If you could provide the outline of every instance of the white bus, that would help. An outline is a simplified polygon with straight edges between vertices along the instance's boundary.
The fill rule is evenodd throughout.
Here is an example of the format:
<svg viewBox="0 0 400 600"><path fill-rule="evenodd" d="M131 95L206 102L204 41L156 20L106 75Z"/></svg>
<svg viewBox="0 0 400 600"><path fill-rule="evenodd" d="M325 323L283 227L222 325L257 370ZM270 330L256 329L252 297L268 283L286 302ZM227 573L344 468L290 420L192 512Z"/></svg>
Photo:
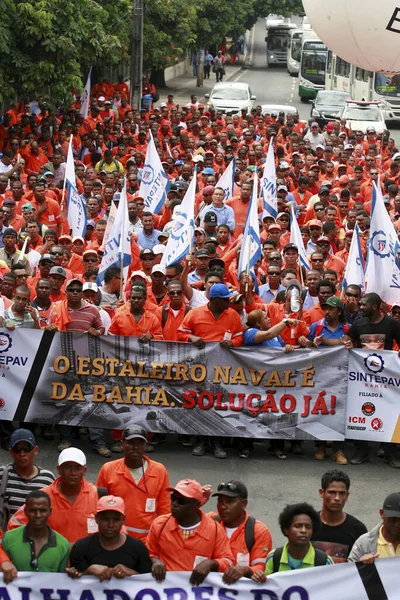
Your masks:
<svg viewBox="0 0 400 600"><path fill-rule="evenodd" d="M281 65L286 65L287 57L287 50L290 39L290 34L293 29L296 29L296 25L288 23L281 24L268 27L265 39L267 46L267 62L268 66Z"/></svg>
<svg viewBox="0 0 400 600"><path fill-rule="evenodd" d="M329 50L328 54L325 84L325 89L330 90L348 91L351 95L352 99L360 101L380 101L382 110L386 121L400 121L400 75L388 76L381 73L375 73L355 66L342 59Z"/></svg>
<svg viewBox="0 0 400 600"><path fill-rule="evenodd" d="M290 32L290 40L288 44L287 57L287 70L290 75L297 77L299 72L301 53L301 48L304 31L301 29L295 29Z"/></svg>
<svg viewBox="0 0 400 600"><path fill-rule="evenodd" d="M299 75L299 85L298 90L299 96L302 102L306 102L316 97L318 90L325 88L326 63L328 50L324 43L319 38L313 37L309 38L305 37L302 41L302 46Z"/></svg>

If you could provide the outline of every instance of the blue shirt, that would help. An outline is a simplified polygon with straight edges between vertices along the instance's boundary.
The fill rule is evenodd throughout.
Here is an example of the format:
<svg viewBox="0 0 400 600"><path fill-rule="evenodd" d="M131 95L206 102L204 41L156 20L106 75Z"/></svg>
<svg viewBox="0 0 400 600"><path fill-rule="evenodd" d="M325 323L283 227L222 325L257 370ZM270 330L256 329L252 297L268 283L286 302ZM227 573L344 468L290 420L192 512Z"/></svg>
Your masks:
<svg viewBox="0 0 400 600"><path fill-rule="evenodd" d="M270 285L267 281L267 283L260 286L259 291L259 297L267 304L271 303L275 298L277 294L281 291L286 290L286 288L282 285L280 283L276 293L275 295L270 289Z"/></svg>
<svg viewBox="0 0 400 600"><path fill-rule="evenodd" d="M141 248L142 249L148 249L152 250L155 245L159 244L158 237L159 236L161 232L159 230L153 229L152 234L149 236L145 235L143 228L139 233L138 236L138 244Z"/></svg>
<svg viewBox="0 0 400 600"><path fill-rule="evenodd" d="M198 275L197 270L196 268L193 272L189 273L188 278L187 277L189 286L190 285L198 282L201 281L201 277Z"/></svg>
<svg viewBox="0 0 400 600"><path fill-rule="evenodd" d="M213 212L217 217L217 225L226 225L229 227L230 231L234 231L235 227L235 217L233 209L229 206L225 205L217 208L212 204L205 206L201 212L199 216L200 216L201 226L203 226L204 219L205 215L209 212Z"/></svg>
<svg viewBox="0 0 400 600"><path fill-rule="evenodd" d="M280 348L284 346L284 344L280 337L278 336L260 343L257 343L255 340L256 335L260 330L256 328L249 328L244 331L243 345L254 346L259 346L278 347Z"/></svg>
<svg viewBox="0 0 400 600"><path fill-rule="evenodd" d="M339 323L338 327L333 331L326 326L326 320L324 317L323 321L323 325L322 330L318 334L319 336L323 334L325 338L332 339L341 339L345 334L344 325L343 323ZM309 333L308 338L310 341L314 340L315 334L316 329L319 324L319 321L311 324ZM322 343L323 345L323 340Z"/></svg>

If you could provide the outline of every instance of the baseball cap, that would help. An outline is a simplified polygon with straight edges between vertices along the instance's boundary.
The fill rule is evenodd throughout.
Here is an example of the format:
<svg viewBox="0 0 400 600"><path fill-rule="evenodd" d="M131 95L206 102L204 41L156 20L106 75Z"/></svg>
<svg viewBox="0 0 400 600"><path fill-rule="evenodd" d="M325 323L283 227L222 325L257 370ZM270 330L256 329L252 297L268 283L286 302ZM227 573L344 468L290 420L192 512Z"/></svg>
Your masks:
<svg viewBox="0 0 400 600"><path fill-rule="evenodd" d="M374 127L370 126L368 128L367 126L366 133L376 133L376 131Z"/></svg>
<svg viewBox="0 0 400 600"><path fill-rule="evenodd" d="M316 149L320 148L321 149L325 150L325 149L324 145L320 144L319 143L316 147Z"/></svg>
<svg viewBox="0 0 400 600"><path fill-rule="evenodd" d="M205 234L205 232L204 228L200 227L196 227L194 230L194 232L201 232L199 233Z"/></svg>
<svg viewBox="0 0 400 600"><path fill-rule="evenodd" d="M130 279L132 280L135 276L138 277L142 278L143 280L147 281L147 277L145 273L144 272L140 270L136 270L131 273Z"/></svg>
<svg viewBox="0 0 400 600"><path fill-rule="evenodd" d="M209 167L205 168L202 172L202 174L209 175L213 175L215 174L213 169Z"/></svg>
<svg viewBox="0 0 400 600"><path fill-rule="evenodd" d="M96 292L97 294L98 290L98 287L96 283L94 282L85 282L83 285L82 291L90 290Z"/></svg>
<svg viewBox="0 0 400 600"><path fill-rule="evenodd" d="M39 264L46 261L52 262L54 265L54 257L52 255L48 254L43 254L39 261Z"/></svg>
<svg viewBox="0 0 400 600"><path fill-rule="evenodd" d="M205 249L200 249L196 251L196 258L207 257L208 259L209 255L209 252Z"/></svg>
<svg viewBox="0 0 400 600"><path fill-rule="evenodd" d="M222 259L218 258L214 258L209 261L209 268L211 271L213 267L218 266L223 267L224 269L226 268L226 264L225 263Z"/></svg>
<svg viewBox="0 0 400 600"><path fill-rule="evenodd" d="M217 492L211 495L214 496L212 497L222 495L230 497L240 497L246 499L248 498L248 492L247 488L243 482L235 480L232 480L227 482L219 484L217 488Z"/></svg>
<svg viewBox="0 0 400 600"><path fill-rule="evenodd" d="M299 282L295 278L294 280L290 280L286 287L286 290L288 290L293 287L296 287L300 292L301 290L301 286Z"/></svg>
<svg viewBox="0 0 400 600"><path fill-rule="evenodd" d="M66 289L68 289L72 284L77 283L83 286L83 285L82 281L76 278L73 278L68 281L66 285Z"/></svg>
<svg viewBox="0 0 400 600"><path fill-rule="evenodd" d="M165 102L161 102L163 103L160 103L160 108L164 108L168 106L167 105Z"/></svg>
<svg viewBox="0 0 400 600"><path fill-rule="evenodd" d="M311 125L311 127L319 127L319 124L316 122L312 122Z"/></svg>
<svg viewBox="0 0 400 600"><path fill-rule="evenodd" d="M283 253L288 250L291 249L293 249L297 251L298 253L298 248L296 244L292 243L289 243L285 245L283 249Z"/></svg>
<svg viewBox="0 0 400 600"><path fill-rule="evenodd" d="M318 194L324 193L328 193L328 194L330 193L330 189L328 187L324 186L322 186L319 190Z"/></svg>
<svg viewBox="0 0 400 600"><path fill-rule="evenodd" d="M200 154L197 155L192 159L194 163L203 162L204 162L204 157Z"/></svg>
<svg viewBox="0 0 400 600"><path fill-rule="evenodd" d="M198 501L202 501L204 495L202 487L198 481L191 479L183 479L178 482L175 487L171 487L167 488L167 491L174 491L178 493L187 498L194 499Z"/></svg>
<svg viewBox="0 0 400 600"><path fill-rule="evenodd" d="M61 240L65 240L72 241L72 240L71 236L67 235L68 234L64 234L59 237L59 241Z"/></svg>
<svg viewBox="0 0 400 600"><path fill-rule="evenodd" d="M160 238L169 238L170 234L168 231L161 231L159 235L158 236L158 240L160 240Z"/></svg>
<svg viewBox="0 0 400 600"><path fill-rule="evenodd" d="M204 222L205 222L209 224L217 224L217 216L214 212L210 211L206 213L204 217Z"/></svg>
<svg viewBox="0 0 400 600"><path fill-rule="evenodd" d="M49 176L53 176L53 177L55 176L54 173L48 170L49 171L46 171L43 175L44 177Z"/></svg>
<svg viewBox="0 0 400 600"><path fill-rule="evenodd" d="M281 231L281 227L280 225L276 223L272 223L268 228L268 231L277 230Z"/></svg>
<svg viewBox="0 0 400 600"><path fill-rule="evenodd" d="M27 210L34 210L34 208L32 204L30 203L24 203L26 204L22 205L22 211Z"/></svg>
<svg viewBox="0 0 400 600"><path fill-rule="evenodd" d="M97 251L93 249L89 249L85 251L84 251L82 255L82 257L84 257L88 255L96 255L97 257Z"/></svg>
<svg viewBox="0 0 400 600"><path fill-rule="evenodd" d="M338 180L339 184L344 184L349 183L350 180L348 176L346 175L342 175Z"/></svg>
<svg viewBox="0 0 400 600"><path fill-rule="evenodd" d="M220 284L215 284L211 287L209 295L210 298L216 298L229 299L233 294L229 291L228 287L224 284L218 283Z"/></svg>
<svg viewBox="0 0 400 600"><path fill-rule="evenodd" d="M322 228L322 222L320 220L316 219L313 219L309 221L308 226L313 226Z"/></svg>
<svg viewBox="0 0 400 600"><path fill-rule="evenodd" d="M12 450L18 442L25 442L29 443L32 447L36 447L36 443L34 435L31 431L27 429L19 428L13 432L10 438L10 442L9 446Z"/></svg>
<svg viewBox="0 0 400 600"><path fill-rule="evenodd" d="M153 252L155 255L158 254L164 254L166 250L166 246L165 246L161 244L155 244L157 245L153 246Z"/></svg>
<svg viewBox="0 0 400 600"><path fill-rule="evenodd" d="M80 236L75 236L72 238L72 242L73 244L77 241L79 241L84 242L84 238Z"/></svg>
<svg viewBox="0 0 400 600"><path fill-rule="evenodd" d="M55 266L50 269L49 275L60 275L65 278L66 278L67 274L66 271L63 267L57 266Z"/></svg>
<svg viewBox="0 0 400 600"><path fill-rule="evenodd" d="M104 496L99 499L97 505L96 513L98 514L102 512L109 511L114 511L119 513L125 516L125 505L124 501L121 497L110 495Z"/></svg>
<svg viewBox="0 0 400 600"><path fill-rule="evenodd" d="M136 425L135 425L125 429L122 435L122 440L124 441L128 441L133 439L138 438L142 439L147 442L147 433L145 429L140 426Z"/></svg>
<svg viewBox="0 0 400 600"><path fill-rule="evenodd" d="M166 275L166 270L164 266L160 264L157 264L153 266L151 271L152 275L154 273L161 273L164 275Z"/></svg>
<svg viewBox="0 0 400 600"><path fill-rule="evenodd" d="M386 498L383 504L383 512L385 517L391 517L400 518L400 492L394 492L396 493L389 494Z"/></svg>
<svg viewBox="0 0 400 600"><path fill-rule="evenodd" d="M148 256L150 255L154 257L154 253L153 250L146 248L142 250L141 250L140 254L140 258L145 257L143 256Z"/></svg>
<svg viewBox="0 0 400 600"><path fill-rule="evenodd" d="M334 123L332 122L328 122L328 123L326 127L326 128L328 132L332 132L334 129Z"/></svg>
<svg viewBox="0 0 400 600"><path fill-rule="evenodd" d="M288 189L286 185L285 185L282 184L277 187L277 191L281 191L282 190L288 192Z"/></svg>
<svg viewBox="0 0 400 600"><path fill-rule="evenodd" d="M318 244L318 243L322 242L326 242L330 243L330 241L328 237L326 236L322 236L320 237L319 237L316 243Z"/></svg>
<svg viewBox="0 0 400 600"><path fill-rule="evenodd" d="M343 310L343 304L339 297L333 296L331 297L330 297L321 304L322 307L327 306L325 305L336 308L341 308L339 309Z"/></svg>
<svg viewBox="0 0 400 600"><path fill-rule="evenodd" d="M278 166L278 168L282 169L286 169L290 168L290 167L289 163L285 161L281 161Z"/></svg>
<svg viewBox="0 0 400 600"><path fill-rule="evenodd" d="M14 199L12 198L6 198L3 203L4 207L6 205L14 206L16 203Z"/></svg>
<svg viewBox="0 0 400 600"><path fill-rule="evenodd" d="M98 101L103 102L105 101L105 97L104 96L100 96L98 99Z"/></svg>
<svg viewBox="0 0 400 600"><path fill-rule="evenodd" d="M18 237L17 231L12 227L9 227L5 229L3 233L3 237L7 236L8 235L12 235L16 237ZM4 206L4 203L3 204Z"/></svg>
<svg viewBox="0 0 400 600"><path fill-rule="evenodd" d="M89 227L93 227L94 229L95 225L95 222L92 220L88 220L86 224L86 228Z"/></svg>
<svg viewBox="0 0 400 600"><path fill-rule="evenodd" d="M205 186L202 191L202 195L209 195L214 193L215 187L210 185L209 186Z"/></svg>
<svg viewBox="0 0 400 600"><path fill-rule="evenodd" d="M84 453L79 449L74 447L71 447L64 450L59 454L58 461L58 467L67 462L73 462L78 464L82 466L86 466L86 457Z"/></svg>
<svg viewBox="0 0 400 600"><path fill-rule="evenodd" d="M337 168L340 169L346 169L347 171L347 165L343 163L339 164Z"/></svg>

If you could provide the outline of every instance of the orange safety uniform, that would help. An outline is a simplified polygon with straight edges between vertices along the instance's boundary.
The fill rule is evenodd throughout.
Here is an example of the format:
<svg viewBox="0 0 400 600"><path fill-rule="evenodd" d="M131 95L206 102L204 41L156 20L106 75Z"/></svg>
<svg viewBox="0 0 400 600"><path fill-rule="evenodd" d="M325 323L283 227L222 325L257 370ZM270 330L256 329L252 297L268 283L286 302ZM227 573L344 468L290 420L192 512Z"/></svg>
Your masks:
<svg viewBox="0 0 400 600"><path fill-rule="evenodd" d="M61 478L57 478L51 485L42 489L49 497L52 510L48 522L49 526L66 538L71 544L82 538L94 533L98 530L95 518L99 496L96 486L83 479L80 491L77 498L72 505L61 493L58 486ZM27 524L27 519L23 506L10 518L8 525L8 530Z"/></svg>
<svg viewBox="0 0 400 600"><path fill-rule="evenodd" d="M162 310L161 315L166 310L167 318L165 322L162 327L163 339L169 341L178 341L178 329L182 323L189 309L184 303L176 315L175 315L169 304L167 304L162 306Z"/></svg>
<svg viewBox="0 0 400 600"><path fill-rule="evenodd" d="M181 325L178 330L178 341L189 341L191 335L200 337L203 341L218 342L223 341L225 333L230 331L231 335L231 341L235 347L241 346L243 342L243 327L239 315L234 309L230 308L226 309L216 320L207 303L206 305L192 309L185 317Z"/></svg>
<svg viewBox="0 0 400 600"><path fill-rule="evenodd" d="M304 321L309 322L309 312L303 309L303 315L301 320L296 327L287 327L279 334L285 344L297 345L299 337L303 336L308 337L309 329ZM268 311L268 316L271 321L271 325L273 326L281 322L285 316L285 305L272 302L267 305ZM289 318L295 319L299 318L296 313L290 313Z"/></svg>
<svg viewBox="0 0 400 600"><path fill-rule="evenodd" d="M145 542L151 525L157 517L170 512L171 506L170 493L166 490L169 486L169 480L166 468L162 464L143 456L147 463L147 468L139 482L135 482L123 458L105 463L100 470L97 481L97 486L107 488L109 493L124 498L126 509L126 516L125 527L128 534Z"/></svg>
<svg viewBox="0 0 400 600"><path fill-rule="evenodd" d="M130 306L124 305L117 310L110 326L109 333L116 335L139 337L143 334L147 333L151 333L154 339L161 340L163 339L160 319L159 316L147 310L146 309L139 321L137 323L130 311Z"/></svg>
<svg viewBox="0 0 400 600"><path fill-rule="evenodd" d="M151 526L146 544L151 558L157 558L165 564L167 571L192 571L199 562L206 559L215 560L218 564L218 571L223 572L233 565L234 561L228 540L221 525L200 511L201 522L189 537L185 539L175 518L170 514L164 515L156 519Z"/></svg>
<svg viewBox="0 0 400 600"><path fill-rule="evenodd" d="M249 566L253 573L261 569L263 570L265 565L267 555L272 550L272 538L269 529L260 520L255 520L254 527L254 544L250 554L247 549L245 530L249 515L245 510L245 519L233 532L229 540L232 553L235 561L235 565L242 566ZM213 518L219 515L215 512L211 512L206 515ZM221 519L220 523L226 533L226 528Z"/></svg>

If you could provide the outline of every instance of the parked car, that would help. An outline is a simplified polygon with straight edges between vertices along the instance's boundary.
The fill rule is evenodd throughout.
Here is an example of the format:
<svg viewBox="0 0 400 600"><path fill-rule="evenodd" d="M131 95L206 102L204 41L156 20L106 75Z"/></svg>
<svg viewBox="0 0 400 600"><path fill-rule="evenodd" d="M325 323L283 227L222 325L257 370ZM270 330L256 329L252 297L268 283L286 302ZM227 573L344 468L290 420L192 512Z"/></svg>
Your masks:
<svg viewBox="0 0 400 600"><path fill-rule="evenodd" d="M205 94L205 97L209 99L207 104L207 108L213 108L217 111L222 111L225 113L238 113L245 109L249 113L254 105L256 98L252 93L248 84L240 82L227 83L223 82L220 82L215 84L210 94Z"/></svg>
<svg viewBox="0 0 400 600"><path fill-rule="evenodd" d="M329 121L339 119L347 100L351 100L351 96L350 93L342 91L337 91L319 90L316 97L312 102L312 106L310 115L322 128Z"/></svg>
<svg viewBox="0 0 400 600"><path fill-rule="evenodd" d="M373 128L378 133L382 132L387 129L382 110L381 110L379 101L371 102L352 101L346 101L346 104L341 114L341 119L346 120L346 126L353 131L359 130L365 133L368 128Z"/></svg>

